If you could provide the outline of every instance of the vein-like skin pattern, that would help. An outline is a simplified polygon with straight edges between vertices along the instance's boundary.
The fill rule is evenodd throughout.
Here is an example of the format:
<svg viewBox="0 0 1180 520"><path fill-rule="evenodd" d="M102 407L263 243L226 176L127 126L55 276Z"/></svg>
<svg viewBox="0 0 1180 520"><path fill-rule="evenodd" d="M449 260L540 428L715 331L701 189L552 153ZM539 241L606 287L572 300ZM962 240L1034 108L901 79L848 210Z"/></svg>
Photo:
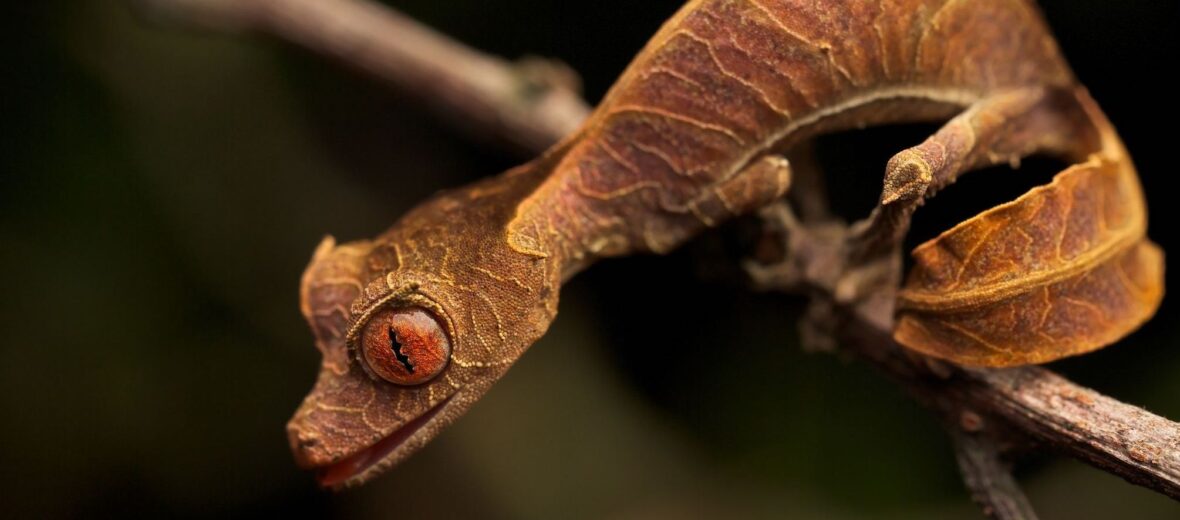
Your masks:
<svg viewBox="0 0 1180 520"><path fill-rule="evenodd" d="M417 428L379 460L358 464L355 476L327 484L336 487L360 483L416 451L473 404L546 329L556 314L560 283L598 258L641 252L665 252L707 227L771 202L788 188L789 166L771 155L815 133L889 122L945 119L992 93L1029 86L1074 89L1073 77L1035 7L1025 0L704 0L690 2L668 21L620 78L601 105L580 130L535 161L488 180L436 196L420 205L375 239L336 245L330 237L319 247L302 281L302 306L324 358L317 384L287 426L295 459L308 468L323 468L348 458L409 425ZM375 312L391 306L422 306L438 316L453 344L452 360L437 378L418 386L397 386L369 375L355 353L358 332Z"/></svg>

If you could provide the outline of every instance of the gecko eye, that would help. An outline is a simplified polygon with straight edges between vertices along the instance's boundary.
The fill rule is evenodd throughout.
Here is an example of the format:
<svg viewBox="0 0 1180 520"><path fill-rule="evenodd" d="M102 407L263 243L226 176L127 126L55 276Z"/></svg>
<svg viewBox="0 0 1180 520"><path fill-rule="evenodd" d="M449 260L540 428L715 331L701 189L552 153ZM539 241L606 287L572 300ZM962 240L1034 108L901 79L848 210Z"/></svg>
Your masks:
<svg viewBox="0 0 1180 520"><path fill-rule="evenodd" d="M431 380L441 372L448 362L451 352L451 345L446 333L435 316L428 311L419 307L384 309L371 317L361 334L361 351L365 362L371 371L387 381L401 385L418 385Z"/></svg>

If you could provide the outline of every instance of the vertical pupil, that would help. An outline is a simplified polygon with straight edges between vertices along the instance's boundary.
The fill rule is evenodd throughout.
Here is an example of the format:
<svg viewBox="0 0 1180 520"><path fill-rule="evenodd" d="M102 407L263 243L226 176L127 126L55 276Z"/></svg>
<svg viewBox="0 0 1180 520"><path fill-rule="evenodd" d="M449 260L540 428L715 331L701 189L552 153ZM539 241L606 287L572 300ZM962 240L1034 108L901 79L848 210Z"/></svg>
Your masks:
<svg viewBox="0 0 1180 520"><path fill-rule="evenodd" d="M402 364L411 375L414 371L414 365L410 362L409 357L402 352L402 347L400 343L397 339L396 333L393 327L388 327L388 336L392 350L397 360L402 363Z"/></svg>

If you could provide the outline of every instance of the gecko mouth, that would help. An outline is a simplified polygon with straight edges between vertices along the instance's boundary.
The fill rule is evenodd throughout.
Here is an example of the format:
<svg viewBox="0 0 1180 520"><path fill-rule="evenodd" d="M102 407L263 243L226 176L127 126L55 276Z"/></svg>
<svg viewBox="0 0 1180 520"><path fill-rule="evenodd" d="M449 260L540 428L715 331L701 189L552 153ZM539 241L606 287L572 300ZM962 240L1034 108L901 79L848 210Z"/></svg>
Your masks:
<svg viewBox="0 0 1180 520"><path fill-rule="evenodd" d="M365 476L375 465L389 457L418 431L428 424L453 398L454 394L444 399L429 410L407 423L373 444L339 461L323 467L318 472L317 479L320 485L327 488L338 488L349 484Z"/></svg>

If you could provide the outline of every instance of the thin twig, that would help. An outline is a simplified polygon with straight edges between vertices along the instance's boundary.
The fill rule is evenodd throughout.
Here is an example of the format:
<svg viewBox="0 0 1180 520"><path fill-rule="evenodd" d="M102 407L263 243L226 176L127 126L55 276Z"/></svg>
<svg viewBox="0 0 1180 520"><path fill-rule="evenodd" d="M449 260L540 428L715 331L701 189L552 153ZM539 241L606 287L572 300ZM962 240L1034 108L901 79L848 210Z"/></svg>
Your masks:
<svg viewBox="0 0 1180 520"><path fill-rule="evenodd" d="M273 35L368 72L422 98L464 128L477 134L494 136L526 150L539 151L572 131L589 112L568 81L540 81L547 86L535 91L520 66L473 51L384 7L362 0L137 0L140 5L189 23L222 30L252 30ZM1139 485L1180 500L1180 424L1077 385L1039 366L992 370L957 367L916 355L895 344L882 320L835 303L834 290L826 281L811 289L828 309L843 348L876 367L906 388L919 401L946 417L969 408L988 424L1013 436L1013 440L1043 444ZM969 486L990 494L1007 487L1009 499L987 498L989 504L1012 499L1015 483L1004 482L1003 474L991 470L983 484L973 483L974 473L967 476ZM974 467L993 463L973 453L966 463ZM796 273L806 278L816 265L801 265ZM776 283L767 283L764 290L788 289ZM817 263L830 255L815 254ZM825 236L817 229L809 236Z"/></svg>
<svg viewBox="0 0 1180 520"><path fill-rule="evenodd" d="M964 482L974 501L982 507L985 515L996 520L1036 520L1037 516L1028 500L1011 474L1009 469L1000 458L1000 451L992 440L973 432L964 431L954 425L949 432L955 444L956 456Z"/></svg>
<svg viewBox="0 0 1180 520"><path fill-rule="evenodd" d="M560 63L531 57L514 63L475 51L393 10L366 0L135 0L135 4L154 19L175 21L189 26L226 31L250 31L272 35L372 75L416 97L457 126L477 138L497 140L529 155L540 152L576 129L590 111L579 95L577 74Z"/></svg>

